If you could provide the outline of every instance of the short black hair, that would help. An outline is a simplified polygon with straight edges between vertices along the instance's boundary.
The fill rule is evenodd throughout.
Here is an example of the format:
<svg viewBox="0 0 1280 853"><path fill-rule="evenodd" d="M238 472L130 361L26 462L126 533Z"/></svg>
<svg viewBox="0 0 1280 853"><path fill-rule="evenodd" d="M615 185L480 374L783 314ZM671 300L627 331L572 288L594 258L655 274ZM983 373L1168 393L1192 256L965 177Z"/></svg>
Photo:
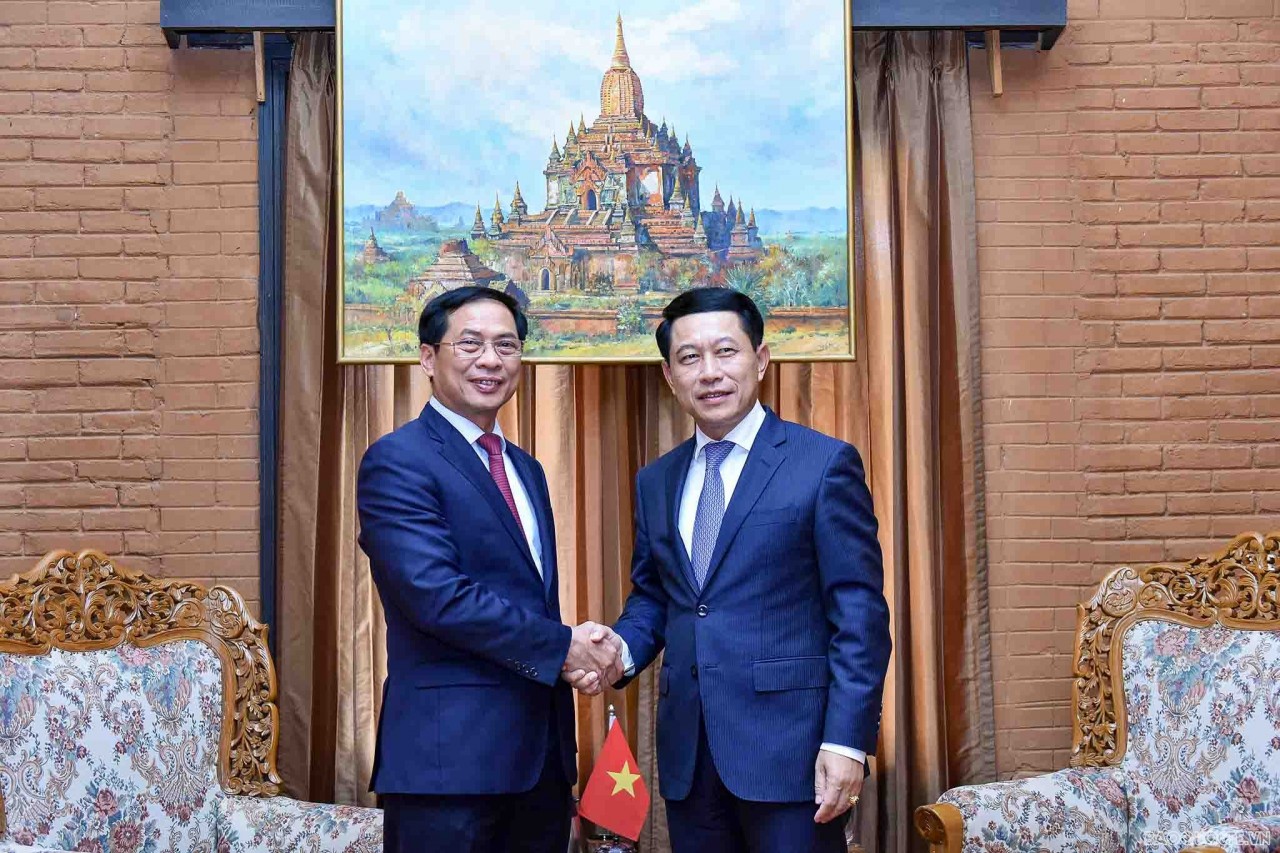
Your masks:
<svg viewBox="0 0 1280 853"><path fill-rule="evenodd" d="M419 318L418 329L420 344L438 346L446 333L450 315L463 305L483 299L493 300L505 306L513 315L519 339L524 342L528 333L528 320L515 299L502 291L480 286L464 286L440 294L432 298L424 307Z"/></svg>
<svg viewBox="0 0 1280 853"><path fill-rule="evenodd" d="M749 296L733 289L722 287L699 287L687 291L674 298L662 311L663 320L656 329L655 335L659 349L664 361L670 362L671 329L675 320L693 314L715 312L729 312L737 314L754 349L758 349L764 341L764 321L760 310Z"/></svg>

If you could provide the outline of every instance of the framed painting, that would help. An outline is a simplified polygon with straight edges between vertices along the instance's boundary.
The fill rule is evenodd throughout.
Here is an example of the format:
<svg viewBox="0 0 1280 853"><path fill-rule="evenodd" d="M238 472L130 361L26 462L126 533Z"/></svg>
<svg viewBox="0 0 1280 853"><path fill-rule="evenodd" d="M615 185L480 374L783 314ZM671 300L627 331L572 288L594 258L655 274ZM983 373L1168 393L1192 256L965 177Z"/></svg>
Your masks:
<svg viewBox="0 0 1280 853"><path fill-rule="evenodd" d="M664 305L678 292L704 284L746 291L762 308L773 357L788 360L850 359L853 353L851 41L847 0L813 0L784 4L746 0L648 0L617 5L536 0L485 0L456 4L411 0L341 0L338 8L340 205L342 216L340 359L345 362L412 362L418 360L417 318L427 299L466 284L503 289L521 302L531 322L525 360L540 362L639 362L659 359L652 333Z"/></svg>

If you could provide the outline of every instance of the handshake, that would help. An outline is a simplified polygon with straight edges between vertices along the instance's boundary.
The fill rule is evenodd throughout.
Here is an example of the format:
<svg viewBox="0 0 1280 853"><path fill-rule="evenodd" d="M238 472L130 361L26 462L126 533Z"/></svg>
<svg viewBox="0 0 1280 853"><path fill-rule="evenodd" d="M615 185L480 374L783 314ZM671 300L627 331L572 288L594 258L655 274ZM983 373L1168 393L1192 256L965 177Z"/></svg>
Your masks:
<svg viewBox="0 0 1280 853"><path fill-rule="evenodd" d="M569 651L560 676L582 694L590 696L597 695L607 686L614 684L623 676L624 668L622 657L623 642L620 636L607 626L588 621L572 629L572 636Z"/></svg>

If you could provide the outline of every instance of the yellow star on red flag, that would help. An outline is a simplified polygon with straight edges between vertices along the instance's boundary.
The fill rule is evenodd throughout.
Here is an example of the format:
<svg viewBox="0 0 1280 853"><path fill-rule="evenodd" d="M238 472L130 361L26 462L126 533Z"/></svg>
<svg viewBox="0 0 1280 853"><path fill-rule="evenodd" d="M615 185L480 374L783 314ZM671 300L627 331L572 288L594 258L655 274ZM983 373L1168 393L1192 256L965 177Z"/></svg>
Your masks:
<svg viewBox="0 0 1280 853"><path fill-rule="evenodd" d="M620 772L607 771L608 775L613 778L615 784L611 796L625 790L632 797L636 796L634 788L635 782L641 778L638 774L635 774L630 771L629 762L625 761Z"/></svg>

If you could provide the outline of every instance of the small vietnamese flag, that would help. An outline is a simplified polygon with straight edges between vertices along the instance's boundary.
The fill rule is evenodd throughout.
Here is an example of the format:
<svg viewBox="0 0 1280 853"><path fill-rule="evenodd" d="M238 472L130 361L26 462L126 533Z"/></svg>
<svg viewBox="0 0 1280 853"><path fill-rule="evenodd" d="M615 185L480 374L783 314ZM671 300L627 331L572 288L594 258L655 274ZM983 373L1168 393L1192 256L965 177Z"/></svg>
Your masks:
<svg viewBox="0 0 1280 853"><path fill-rule="evenodd" d="M614 719L579 803L579 813L599 826L631 840L638 840L649 810L650 796L643 780L637 770L637 764L619 723Z"/></svg>

